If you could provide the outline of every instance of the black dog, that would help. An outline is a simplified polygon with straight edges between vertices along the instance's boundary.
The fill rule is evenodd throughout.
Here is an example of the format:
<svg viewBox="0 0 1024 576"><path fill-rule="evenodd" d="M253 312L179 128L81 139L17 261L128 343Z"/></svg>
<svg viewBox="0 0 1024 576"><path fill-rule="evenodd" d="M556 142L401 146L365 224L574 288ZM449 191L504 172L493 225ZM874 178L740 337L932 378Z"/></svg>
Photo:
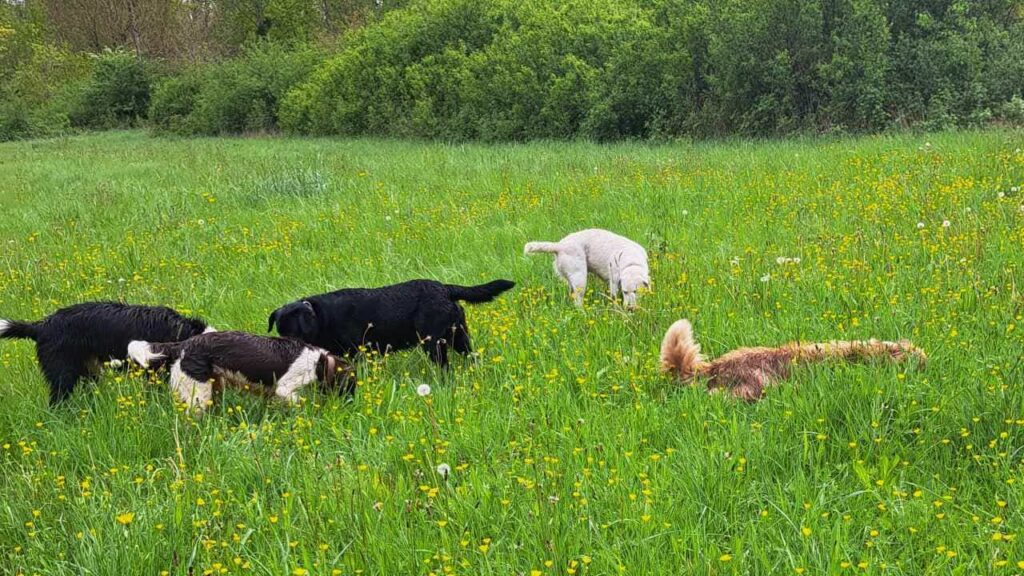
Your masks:
<svg viewBox="0 0 1024 576"><path fill-rule="evenodd" d="M414 280L394 285L369 289L344 289L290 303L274 311L269 317L268 332L276 325L281 336L293 337L338 354L355 354L363 347L384 353L420 345L431 360L444 368L448 365L448 347L466 356L472 350L464 311L457 301L473 303L489 302L515 285L509 280L499 280L473 287L450 285L428 280Z"/></svg>
<svg viewBox="0 0 1024 576"><path fill-rule="evenodd" d="M50 386L50 404L55 405L70 395L78 381L96 370L100 362L127 359L127 347L131 340L176 341L187 339L211 329L200 319L186 317L169 308L163 307L136 306L110 302L89 302L75 305L61 309L44 319L35 323L0 320L0 338L21 338L35 340L37 357L43 373Z"/></svg>
<svg viewBox="0 0 1024 576"><path fill-rule="evenodd" d="M324 350L292 339L264 337L240 332L213 332L193 337L183 342L152 343L143 341L133 341L127 346L131 359L146 368L161 364L171 363L170 386L178 399L200 414L208 402L227 385L268 396L276 396L295 403L298 399L298 391L312 382L319 382L325 390L353 393L355 372L347 363Z"/></svg>

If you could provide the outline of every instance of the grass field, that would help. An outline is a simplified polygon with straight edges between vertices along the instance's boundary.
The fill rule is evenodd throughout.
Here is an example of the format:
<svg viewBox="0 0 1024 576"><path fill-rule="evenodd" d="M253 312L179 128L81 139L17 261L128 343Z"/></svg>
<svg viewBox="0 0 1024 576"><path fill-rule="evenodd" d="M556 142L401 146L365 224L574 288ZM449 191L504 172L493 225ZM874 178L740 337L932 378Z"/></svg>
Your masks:
<svg viewBox="0 0 1024 576"><path fill-rule="evenodd" d="M0 145L0 318L35 319L69 303L97 298L164 304L207 317L216 327L265 332L268 312L293 298L347 286L371 286L422 277L464 284L509 277L519 285L494 303L467 308L478 358L461 361L447 378L415 350L364 362L355 401L311 395L297 408L231 392L198 422L174 405L166 386L114 371L79 388L68 404L49 410L30 342L0 341L0 574L491 574L540 576L618 574L1024 574L1024 367L1021 362L1024 306L1024 133L995 131L843 140L655 146L546 143L516 146L456 146L403 142L270 139L163 140L132 132ZM689 316L707 353L795 339L911 338L932 357L924 371L889 365L812 367L753 406L680 386L658 372L657 350L666 326ZM522 245L590 226L606 227L631 236L649 249L654 289L632 315L607 301L600 283L593 280L585 309L575 310L547 255L522 256ZM433 387L427 398L415 393L422 382Z"/></svg>

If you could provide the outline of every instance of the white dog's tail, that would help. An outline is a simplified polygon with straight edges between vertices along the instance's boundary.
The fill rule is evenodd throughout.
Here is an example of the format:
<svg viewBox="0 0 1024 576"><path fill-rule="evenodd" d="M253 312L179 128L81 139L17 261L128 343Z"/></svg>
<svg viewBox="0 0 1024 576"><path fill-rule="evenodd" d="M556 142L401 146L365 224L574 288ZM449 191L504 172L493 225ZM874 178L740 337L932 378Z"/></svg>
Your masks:
<svg viewBox="0 0 1024 576"><path fill-rule="evenodd" d="M539 252L548 253L558 253L561 248L560 243L554 242L529 242L524 247L524 254L539 253Z"/></svg>
<svg viewBox="0 0 1024 576"><path fill-rule="evenodd" d="M682 380L686 381L698 375L707 365L701 353L700 345L695 340L692 327L688 320L683 319L676 322L667 330L662 343L660 356L662 365L662 371L676 374Z"/></svg>

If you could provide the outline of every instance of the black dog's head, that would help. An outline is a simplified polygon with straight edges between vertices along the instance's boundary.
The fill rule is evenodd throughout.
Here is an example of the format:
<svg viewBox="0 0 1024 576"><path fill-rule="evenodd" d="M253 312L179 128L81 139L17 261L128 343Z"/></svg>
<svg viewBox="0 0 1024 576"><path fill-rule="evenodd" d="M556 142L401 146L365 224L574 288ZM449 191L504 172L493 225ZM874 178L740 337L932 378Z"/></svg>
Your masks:
<svg viewBox="0 0 1024 576"><path fill-rule="evenodd" d="M208 331L214 331L203 319L195 317L187 317L186 320L191 331L191 335L193 336L202 334Z"/></svg>
<svg viewBox="0 0 1024 576"><path fill-rule="evenodd" d="M276 323L279 334L284 337L296 338L308 342L313 341L319 331L319 321L313 304L308 301L301 301L288 304L274 311L270 316L268 322L268 332L272 331Z"/></svg>

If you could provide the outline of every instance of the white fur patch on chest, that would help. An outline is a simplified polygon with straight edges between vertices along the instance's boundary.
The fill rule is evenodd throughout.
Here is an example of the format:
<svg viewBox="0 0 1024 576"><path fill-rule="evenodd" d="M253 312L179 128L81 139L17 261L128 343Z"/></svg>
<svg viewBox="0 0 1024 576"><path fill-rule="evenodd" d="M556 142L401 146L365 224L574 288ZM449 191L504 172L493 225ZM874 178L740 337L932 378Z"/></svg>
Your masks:
<svg viewBox="0 0 1024 576"><path fill-rule="evenodd" d="M310 383L317 380L316 368L323 352L313 348L305 348L292 364L284 375L278 381L275 393L278 397L284 398L294 402L298 400L298 391Z"/></svg>

